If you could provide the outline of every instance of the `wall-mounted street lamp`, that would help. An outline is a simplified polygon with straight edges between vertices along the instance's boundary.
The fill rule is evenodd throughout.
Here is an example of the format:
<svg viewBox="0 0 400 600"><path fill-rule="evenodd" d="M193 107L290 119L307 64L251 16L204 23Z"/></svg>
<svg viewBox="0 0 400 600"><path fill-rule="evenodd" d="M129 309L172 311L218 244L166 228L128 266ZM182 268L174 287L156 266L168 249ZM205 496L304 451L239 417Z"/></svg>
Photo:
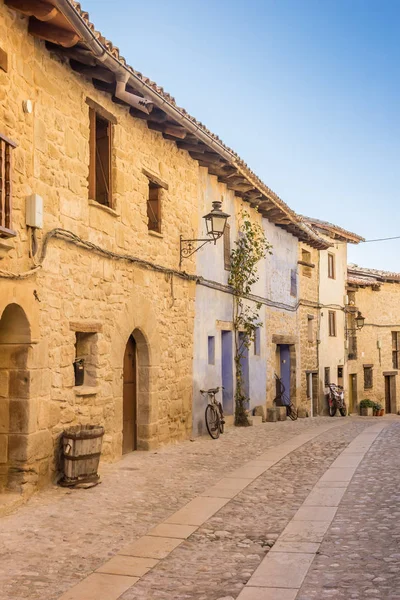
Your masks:
<svg viewBox="0 0 400 600"><path fill-rule="evenodd" d="M353 332L361 330L364 326L365 322L365 318L361 313L360 311L357 311L357 315L354 320L355 323L355 327L353 328L346 327L346 337L349 332Z"/></svg>
<svg viewBox="0 0 400 600"><path fill-rule="evenodd" d="M223 212L221 208L222 204L221 201L213 201L211 212L203 217L205 219L208 238L202 239L184 239L180 235L180 261L179 265L181 266L182 260L191 256L208 243L212 242L216 243L219 238L223 236L229 214Z"/></svg>

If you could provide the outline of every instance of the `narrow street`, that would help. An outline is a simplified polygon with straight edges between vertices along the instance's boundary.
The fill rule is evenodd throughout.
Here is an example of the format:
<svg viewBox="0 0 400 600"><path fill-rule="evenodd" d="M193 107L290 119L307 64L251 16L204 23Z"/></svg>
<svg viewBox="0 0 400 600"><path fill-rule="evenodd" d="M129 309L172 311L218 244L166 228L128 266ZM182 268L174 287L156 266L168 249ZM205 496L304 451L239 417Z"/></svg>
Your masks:
<svg viewBox="0 0 400 600"><path fill-rule="evenodd" d="M348 419L318 418L264 425L245 429L230 429L217 442L205 437L148 453L132 453L114 465L102 465L102 485L86 490L66 490L56 487L39 493L13 514L1 520L1 548L0 599L85 600L187 599L294 600L369 598L400 599L398 555L399 441L400 419L393 417L378 419L352 417ZM297 530L305 522L305 533ZM318 502L311 501L317 492Z"/></svg>

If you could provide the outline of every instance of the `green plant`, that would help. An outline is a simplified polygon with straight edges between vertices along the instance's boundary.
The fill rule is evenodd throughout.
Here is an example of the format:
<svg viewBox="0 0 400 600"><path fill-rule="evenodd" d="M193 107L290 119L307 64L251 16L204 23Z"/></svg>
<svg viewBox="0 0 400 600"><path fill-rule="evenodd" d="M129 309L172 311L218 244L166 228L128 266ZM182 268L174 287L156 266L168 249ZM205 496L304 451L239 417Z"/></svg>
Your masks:
<svg viewBox="0 0 400 600"><path fill-rule="evenodd" d="M260 303L255 303L249 299L253 285L260 279L257 270L257 263L271 253L272 246L268 243L261 224L251 221L249 213L244 210L240 213L239 233L238 238L231 253L231 265L228 283L233 289L233 323L235 346L236 385L235 394L235 426L248 426L249 422L246 407L249 400L243 389L243 375L241 362L244 355L254 340L256 329L262 326L259 317Z"/></svg>
<svg viewBox="0 0 400 600"><path fill-rule="evenodd" d="M381 410L382 409L382 405L378 402L373 402L374 406L373 407L375 412L377 412Z"/></svg>
<svg viewBox="0 0 400 600"><path fill-rule="evenodd" d="M368 399L362 399L360 403L360 409L363 408L374 408L375 403L372 400Z"/></svg>

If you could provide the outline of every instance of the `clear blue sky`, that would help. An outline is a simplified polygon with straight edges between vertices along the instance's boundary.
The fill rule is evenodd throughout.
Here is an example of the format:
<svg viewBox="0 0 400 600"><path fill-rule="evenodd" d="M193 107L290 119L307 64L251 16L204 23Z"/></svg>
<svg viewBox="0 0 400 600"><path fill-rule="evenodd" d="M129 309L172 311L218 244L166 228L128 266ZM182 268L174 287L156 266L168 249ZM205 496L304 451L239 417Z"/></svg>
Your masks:
<svg viewBox="0 0 400 600"><path fill-rule="evenodd" d="M233 148L264 181L297 212L336 223L369 239L400 235L400 0L154 0L146 2L134 0L81 0L99 30L114 43L132 66L164 87L185 108ZM400 271L400 240L350 247L349 260L363 266Z"/></svg>

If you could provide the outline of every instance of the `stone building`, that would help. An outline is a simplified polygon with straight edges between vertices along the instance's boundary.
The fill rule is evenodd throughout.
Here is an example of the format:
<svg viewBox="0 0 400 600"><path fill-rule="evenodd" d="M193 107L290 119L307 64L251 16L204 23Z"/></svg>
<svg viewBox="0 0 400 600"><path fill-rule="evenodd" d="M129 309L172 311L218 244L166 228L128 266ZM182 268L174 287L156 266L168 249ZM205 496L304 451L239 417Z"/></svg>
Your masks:
<svg viewBox="0 0 400 600"><path fill-rule="evenodd" d="M355 265L348 265L347 291L348 299L346 333L347 340L349 405L351 412L357 412L361 399L366 398L381 403L386 413L397 413L400 409L400 402L397 379L400 357L400 274L359 267ZM363 329L357 330L355 319L359 310L365 319Z"/></svg>
<svg viewBox="0 0 400 600"><path fill-rule="evenodd" d="M328 247L311 256L302 253L302 262L306 263L310 260L310 265L302 265L302 280L304 292L301 302L300 312L302 325L302 378L306 383L306 394L312 401L312 414L326 414L328 406L326 396L328 383L335 383L342 386L347 394L347 359L345 345L345 322L347 263L347 243L358 244L363 238L336 225L316 219L306 218L306 222L327 242ZM318 281L318 299L317 310L315 310L316 292L316 281ZM304 387L302 387L302 397L304 400ZM316 372L318 372L318 383L316 379Z"/></svg>
<svg viewBox="0 0 400 600"><path fill-rule="evenodd" d="M289 243L291 256L282 276L286 286L296 267L297 239L321 249L326 243L249 170L240 158L200 123L176 105L175 100L160 87L128 66L116 47L97 32L87 16L73 0L42 1L38 0L8 0L0 5L0 355L0 488L30 490L49 481L56 471L59 436L68 425L98 423L105 426L103 457L111 461L136 448L146 449L188 437L192 429L192 411L195 302L209 304L213 291L196 273L196 256L188 257L181 265L180 238L197 238L216 191L224 197L224 203L245 203L271 231L272 244ZM282 307L292 315L287 327L279 310L271 306L266 293L268 344L290 344L288 337L273 340L273 331L286 336L295 331L295 294L291 305ZM271 260L271 275L280 270L278 251ZM213 327L226 318L226 307L212 318ZM262 400L265 373L258 382L257 402ZM282 289L275 297L279 307L286 292ZM214 250L222 251L222 239ZM207 299L199 297L207 290Z"/></svg>

